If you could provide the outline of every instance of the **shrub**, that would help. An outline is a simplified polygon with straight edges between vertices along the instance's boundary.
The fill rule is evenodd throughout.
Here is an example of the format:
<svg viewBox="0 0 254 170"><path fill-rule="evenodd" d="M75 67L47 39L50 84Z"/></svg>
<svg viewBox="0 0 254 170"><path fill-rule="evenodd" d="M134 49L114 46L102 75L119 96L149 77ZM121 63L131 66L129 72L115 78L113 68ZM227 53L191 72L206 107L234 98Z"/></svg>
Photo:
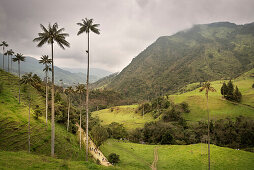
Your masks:
<svg viewBox="0 0 254 170"><path fill-rule="evenodd" d="M110 155L109 153L108 160L111 164L114 164L119 163L120 159L119 157L121 157L115 153L111 153Z"/></svg>
<svg viewBox="0 0 254 170"><path fill-rule="evenodd" d="M3 91L3 84L4 83L0 82L0 95Z"/></svg>

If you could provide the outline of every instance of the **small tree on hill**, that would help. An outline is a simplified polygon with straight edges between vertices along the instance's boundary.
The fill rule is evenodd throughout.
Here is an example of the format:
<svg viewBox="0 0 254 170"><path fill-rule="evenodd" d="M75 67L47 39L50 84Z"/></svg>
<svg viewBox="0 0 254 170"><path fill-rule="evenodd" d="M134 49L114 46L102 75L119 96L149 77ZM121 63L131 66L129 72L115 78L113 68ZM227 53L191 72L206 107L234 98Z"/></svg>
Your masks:
<svg viewBox="0 0 254 170"><path fill-rule="evenodd" d="M230 100L231 99L232 101L233 97L234 89L232 81L230 80L227 85L227 94L226 98Z"/></svg>
<svg viewBox="0 0 254 170"><path fill-rule="evenodd" d="M242 97L242 95L237 86L236 87L234 91L233 97L235 101L240 102Z"/></svg>
<svg viewBox="0 0 254 170"><path fill-rule="evenodd" d="M115 153L111 153L110 155L109 153L108 160L111 164L114 164L119 163L120 159L119 157L121 157Z"/></svg>
<svg viewBox="0 0 254 170"><path fill-rule="evenodd" d="M224 82L221 88L221 93L223 96L224 98L226 94L227 96L228 91L228 88L225 82Z"/></svg>

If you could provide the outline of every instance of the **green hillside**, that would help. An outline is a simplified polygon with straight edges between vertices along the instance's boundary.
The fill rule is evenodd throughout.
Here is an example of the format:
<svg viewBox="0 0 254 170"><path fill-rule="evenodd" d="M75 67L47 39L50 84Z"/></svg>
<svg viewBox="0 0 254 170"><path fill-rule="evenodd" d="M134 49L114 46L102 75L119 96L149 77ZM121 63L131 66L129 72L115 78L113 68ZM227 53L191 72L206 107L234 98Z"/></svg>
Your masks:
<svg viewBox="0 0 254 170"><path fill-rule="evenodd" d="M186 85L191 83L204 81L208 80L212 81L217 80L234 78L247 71L253 68L254 64L254 23L241 25L225 22L220 23L216 23L201 25L196 25L190 29L176 33L175 35L169 36L164 36L159 38L136 57L132 61L127 67L122 70L107 87L116 90L120 91L127 96L131 96L134 98L153 98L162 94L175 92Z"/></svg>
<svg viewBox="0 0 254 170"><path fill-rule="evenodd" d="M211 82L212 87L214 87L218 92L209 93L209 106L210 114L212 119L217 119L229 117L235 117L240 115L250 117L254 119L254 88L251 87L254 82L254 69L253 69L233 80L233 85L237 85L243 96L241 103L236 103L223 99L220 90L224 80L216 81ZM200 93L198 88L192 91L181 94L171 95L170 94L169 98L176 103L180 103L184 101L188 103L190 107L190 113L185 114L185 118L192 121L203 120L207 120L206 107L206 101L204 93ZM191 89L196 87L197 83L195 84L191 84L185 87L185 89Z"/></svg>
<svg viewBox="0 0 254 170"><path fill-rule="evenodd" d="M33 109L37 104L44 114L45 107L44 106L44 99L33 87L29 87L25 93L24 90L24 86L22 86L21 91L22 93L21 104L18 104L18 79L17 77L7 73L0 70L0 84L2 84L2 91L0 95L0 150L9 151L27 151L28 149L28 106L28 101L26 98L28 91L31 90L31 94L32 100L31 105ZM80 152L78 138L73 134L66 132L66 127L56 123L55 154L57 158L60 158L76 160L84 160L85 153L83 148ZM40 117L37 121L33 115L34 111L32 108L31 113L31 152L38 154L50 155L50 151L51 127L50 122L47 126L45 122L45 117Z"/></svg>
<svg viewBox="0 0 254 170"><path fill-rule="evenodd" d="M251 87L254 82L254 69L253 69L233 80L234 85L237 85L242 94L242 101L239 103L235 103L224 99L221 94L220 89L224 81L228 82L228 80L212 81L211 85L218 91L213 93L209 93L209 108L212 121L213 120L221 119L229 117L234 118L241 115L254 119L254 88ZM101 121L101 125L108 125L113 122L122 123L127 130L131 130L139 127L143 127L146 122L155 121L150 113L145 114L144 120L141 113L135 113L139 105L128 105L126 106L121 106L97 111L92 113L92 117L98 117ZM199 92L198 83L194 83L186 86L178 91L185 91L185 93L177 93L173 95L168 96L170 100L177 104L183 102L187 102L190 109L190 113L186 113L182 116L190 122L196 122L202 120L207 121L206 102L204 93Z"/></svg>
<svg viewBox="0 0 254 170"><path fill-rule="evenodd" d="M158 157L157 168L161 170L174 169L176 170L181 169L207 169L207 145L203 144L185 145L151 145L137 144L119 141L110 139L104 144L100 147L104 154L107 155L112 152L120 155L120 163L116 166L122 169L128 170L137 169L151 169L150 167L154 159L154 149L157 148L158 152ZM239 170L252 169L254 165L254 153L238 150L211 145L211 169L235 169Z"/></svg>
<svg viewBox="0 0 254 170"><path fill-rule="evenodd" d="M72 161L68 159L57 159L49 157L43 155L39 155L29 154L25 152L16 152L4 151L0 151L0 169L8 169L12 170L21 169L75 169L92 170L113 169L112 167L110 168L103 167L90 162L80 161Z"/></svg>

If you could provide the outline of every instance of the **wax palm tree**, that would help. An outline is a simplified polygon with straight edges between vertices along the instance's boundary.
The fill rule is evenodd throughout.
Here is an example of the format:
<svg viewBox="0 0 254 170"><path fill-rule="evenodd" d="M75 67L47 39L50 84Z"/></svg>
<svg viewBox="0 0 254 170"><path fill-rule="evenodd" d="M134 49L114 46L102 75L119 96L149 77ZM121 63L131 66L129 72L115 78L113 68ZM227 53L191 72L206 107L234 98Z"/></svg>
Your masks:
<svg viewBox="0 0 254 170"><path fill-rule="evenodd" d="M65 91L66 94L68 98L68 112L67 127L67 131L68 133L69 125L69 117L70 113L71 101L71 97L74 91L71 85L70 87L68 87Z"/></svg>
<svg viewBox="0 0 254 170"><path fill-rule="evenodd" d="M87 51L86 51L88 55L88 60L87 73L87 77L86 94L86 120L87 118L86 127L86 157L86 161L88 161L88 129L89 111L89 107L88 103L89 99L89 66L89 56L90 52L89 47L89 35L90 31L96 34L100 34L100 30L97 27L100 25L98 24L93 24L93 19L89 19L85 18L85 19L86 20L82 19L82 23L78 23L76 24L80 26L80 28L77 34L78 35L79 35L85 32L88 36L88 44Z"/></svg>
<svg viewBox="0 0 254 170"><path fill-rule="evenodd" d="M35 82L31 72L30 73L23 75L21 81L20 79L21 84L30 85L31 88L31 85ZM28 125L28 150L30 153L30 112L31 98L30 94L28 91L29 95L28 93L29 106L29 110Z"/></svg>
<svg viewBox="0 0 254 170"><path fill-rule="evenodd" d="M15 53L12 51L12 49L8 50L7 50L6 54L8 57L8 73L9 71L9 56L11 56ZM11 59L12 60L12 56ZM12 63L12 61L10 62ZM12 65L13 64L11 64L11 65ZM12 68L12 67L11 66L11 68Z"/></svg>
<svg viewBox="0 0 254 170"><path fill-rule="evenodd" d="M82 95L84 94L85 90L85 85L83 84L78 84L76 87L76 91L75 92L80 95L80 129L81 127L81 119L82 105ZM81 129L80 131L80 150L81 148Z"/></svg>
<svg viewBox="0 0 254 170"><path fill-rule="evenodd" d="M40 26L43 31L42 33L38 33L38 37L33 40L35 42L39 42L37 46L37 47L41 47L46 43L51 45L52 61L52 97L51 124L51 155L53 158L54 154L54 150L55 132L55 124L54 119L55 115L54 102L54 69L53 50L53 45L55 41L62 49L65 49L65 46L68 47L71 45L69 43L65 38L70 35L66 33L63 33L64 29L65 28L62 28L58 29L58 24L56 23L52 24L54 25L49 24L47 30L41 23Z"/></svg>
<svg viewBox="0 0 254 170"><path fill-rule="evenodd" d="M3 71L4 69L4 56L5 54L4 53L5 47L8 47L8 45L6 41L2 41L2 43L0 45L1 46L3 47Z"/></svg>
<svg viewBox="0 0 254 170"><path fill-rule="evenodd" d="M212 88L210 83L209 81L204 83L203 84L199 91L201 92L205 90L205 94L207 102L206 104L208 117L208 164L209 170L210 170L210 121L209 116L208 101L208 95L209 91L212 92L216 92L216 91L213 87Z"/></svg>
<svg viewBox="0 0 254 170"><path fill-rule="evenodd" d="M47 123L47 119L48 115L47 117L48 109L48 72L52 70L51 69L49 65L53 62L51 61L53 60L49 59L48 55L43 55L39 61L39 63L44 64L45 66L43 70L45 72L46 78L46 125Z"/></svg>
<svg viewBox="0 0 254 170"><path fill-rule="evenodd" d="M18 53L15 55L15 58L13 58L13 62L18 62L18 66L19 78L20 79L20 63L23 61L25 61L25 57L22 55L24 54ZM20 103L20 81L19 82L19 105Z"/></svg>

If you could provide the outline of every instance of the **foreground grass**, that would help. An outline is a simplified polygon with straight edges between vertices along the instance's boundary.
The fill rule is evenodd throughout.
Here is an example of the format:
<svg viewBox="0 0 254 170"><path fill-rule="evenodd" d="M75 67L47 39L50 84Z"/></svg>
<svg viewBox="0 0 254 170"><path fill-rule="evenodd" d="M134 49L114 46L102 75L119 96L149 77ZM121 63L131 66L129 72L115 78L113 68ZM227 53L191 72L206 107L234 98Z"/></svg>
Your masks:
<svg viewBox="0 0 254 170"><path fill-rule="evenodd" d="M52 158L47 156L30 154L26 152L16 152L4 151L0 151L0 169L14 169L12 170L20 169L77 169L92 170L113 169L112 167L110 168L111 167L108 168L97 165L94 163L82 161L74 161L59 159Z"/></svg>
<svg viewBox="0 0 254 170"><path fill-rule="evenodd" d="M98 116L101 121L101 124L104 125L108 125L113 122L116 122L124 125L124 127L128 130L134 129L139 127L139 128L143 127L146 122L152 121L154 120L151 115L152 114L146 114L143 119L143 116L139 113L137 113L135 112L138 106L139 105L130 105L126 106L119 106L113 107L112 111L111 112L111 108L93 112L92 115L94 117Z"/></svg>
<svg viewBox="0 0 254 170"><path fill-rule="evenodd" d="M130 143L126 143L118 140L109 139L100 147L104 154L107 155L113 152L120 155L120 163L115 166L119 168L127 170L138 169L151 169L150 166L152 164L154 157L154 148L157 147L158 149L158 155L159 159L157 165L158 170L176 169L174 170L183 169L207 169L207 145L203 144L185 145L146 145ZM241 170L249 169L253 169L254 165L254 153L222 147L211 145L211 169L237 169Z"/></svg>

